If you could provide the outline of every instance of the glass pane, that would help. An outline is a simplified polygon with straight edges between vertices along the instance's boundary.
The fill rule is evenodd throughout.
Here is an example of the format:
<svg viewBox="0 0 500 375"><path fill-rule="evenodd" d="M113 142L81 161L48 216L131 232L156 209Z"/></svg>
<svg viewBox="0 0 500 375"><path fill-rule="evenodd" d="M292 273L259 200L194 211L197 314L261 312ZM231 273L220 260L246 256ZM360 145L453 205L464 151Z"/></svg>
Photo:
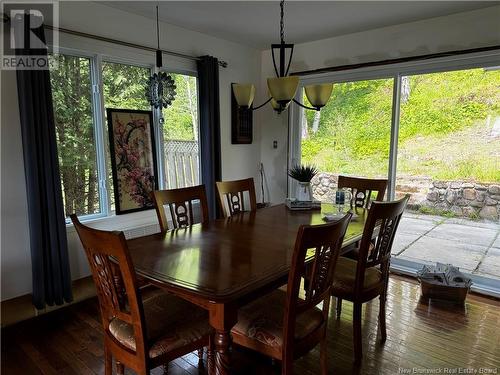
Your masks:
<svg viewBox="0 0 500 375"><path fill-rule="evenodd" d="M177 87L177 93L176 98L170 107L163 109L164 123L163 129L164 145L165 188L170 189L196 185L200 184L199 180L200 166L199 161L198 122L198 103L197 78L192 76L179 74L171 74Z"/></svg>
<svg viewBox="0 0 500 375"><path fill-rule="evenodd" d="M50 60L57 60L57 69L51 70L51 80L59 160L65 212L67 217L73 213L80 215L95 214L101 211L99 198L98 177L96 158L96 150L92 106L91 65L90 59L66 55L50 55Z"/></svg>
<svg viewBox="0 0 500 375"><path fill-rule="evenodd" d="M312 184L314 198L323 201L332 201L332 194L337 182L337 176L341 174L375 178L387 178L391 127L393 79L378 79L334 84L332 95L327 105L319 112L308 110L303 111L301 126L301 164L312 164L317 167L320 173L313 179ZM304 93L304 104L309 104Z"/></svg>
<svg viewBox="0 0 500 375"><path fill-rule="evenodd" d="M145 89L147 80L151 73L149 68L135 66L110 62L102 62L103 95L105 108L144 110L152 110L145 96ZM106 159L108 175L109 189L109 198L111 211L115 209L111 163L109 155L109 138L106 131L105 141L107 158ZM106 120L106 130L107 128L107 118Z"/></svg>
<svg viewBox="0 0 500 375"><path fill-rule="evenodd" d="M398 197L410 192L411 199L393 248L394 256L419 263L445 262L459 266L463 271L487 277L500 279L500 270L497 257L493 256L495 245L494 241L500 228L499 220L500 208L500 69L469 69L458 71L407 76L402 78L402 85L396 192Z"/></svg>

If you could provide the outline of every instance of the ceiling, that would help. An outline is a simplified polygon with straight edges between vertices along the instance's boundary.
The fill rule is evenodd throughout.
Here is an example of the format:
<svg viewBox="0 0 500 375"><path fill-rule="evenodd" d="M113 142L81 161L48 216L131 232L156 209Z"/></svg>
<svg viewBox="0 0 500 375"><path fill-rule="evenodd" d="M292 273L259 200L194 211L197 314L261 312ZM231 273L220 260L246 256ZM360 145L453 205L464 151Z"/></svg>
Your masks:
<svg viewBox="0 0 500 375"><path fill-rule="evenodd" d="M285 40L292 43L300 43L393 25L498 5L500 1L290 1L285 4ZM272 1L106 1L102 4L152 19L156 17L156 5L160 3L160 17L161 21L261 49L267 49L271 43L279 43L279 1Z"/></svg>

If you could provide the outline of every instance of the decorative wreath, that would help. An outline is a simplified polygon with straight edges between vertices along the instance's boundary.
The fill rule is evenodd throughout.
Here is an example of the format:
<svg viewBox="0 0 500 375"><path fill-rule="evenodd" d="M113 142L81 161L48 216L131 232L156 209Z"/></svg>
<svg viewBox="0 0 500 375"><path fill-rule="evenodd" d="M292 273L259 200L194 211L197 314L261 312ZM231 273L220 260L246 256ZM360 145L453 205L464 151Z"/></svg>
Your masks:
<svg viewBox="0 0 500 375"><path fill-rule="evenodd" d="M146 90L146 97L151 105L155 108L161 107L162 108L166 108L172 104L175 99L176 94L176 86L174 81L171 76L164 72L158 72L160 73L155 73L149 78L148 83Z"/></svg>

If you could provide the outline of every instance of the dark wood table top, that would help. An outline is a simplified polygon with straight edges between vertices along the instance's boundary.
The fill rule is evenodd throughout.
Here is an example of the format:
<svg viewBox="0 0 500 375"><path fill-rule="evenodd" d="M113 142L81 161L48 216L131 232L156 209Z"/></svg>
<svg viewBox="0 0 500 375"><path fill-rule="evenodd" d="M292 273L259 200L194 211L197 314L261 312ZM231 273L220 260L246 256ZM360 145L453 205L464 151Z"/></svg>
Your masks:
<svg viewBox="0 0 500 375"><path fill-rule="evenodd" d="M181 294L198 298L202 297L211 302L226 303L274 282L284 284L290 269L293 249L298 227L303 224L321 224L324 213L334 211L332 205L323 205L322 210L300 211L291 211L284 205L278 205L251 212L245 212L229 218L194 225L184 229L178 229L162 234L156 234L128 240L129 250L137 273L161 287L170 287ZM350 223L344 241L344 247L357 241L361 238L366 217L364 209L357 209L358 218Z"/></svg>

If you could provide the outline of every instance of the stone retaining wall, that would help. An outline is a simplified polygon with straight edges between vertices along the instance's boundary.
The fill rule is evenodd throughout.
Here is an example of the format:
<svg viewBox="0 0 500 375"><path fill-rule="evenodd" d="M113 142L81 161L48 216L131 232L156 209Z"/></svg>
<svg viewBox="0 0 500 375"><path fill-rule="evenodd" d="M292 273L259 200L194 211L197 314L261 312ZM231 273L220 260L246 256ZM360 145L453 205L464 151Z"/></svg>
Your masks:
<svg viewBox="0 0 500 375"><path fill-rule="evenodd" d="M425 207L429 211L438 214L449 214L460 217L479 218L498 221L500 216L500 183L492 184L457 181L440 181L425 177L400 176L396 182L396 197L409 193L411 196L409 204L410 208L417 210ZM333 202L333 191L337 185L338 175L327 173L320 173L312 180L312 187L314 198L323 201Z"/></svg>

